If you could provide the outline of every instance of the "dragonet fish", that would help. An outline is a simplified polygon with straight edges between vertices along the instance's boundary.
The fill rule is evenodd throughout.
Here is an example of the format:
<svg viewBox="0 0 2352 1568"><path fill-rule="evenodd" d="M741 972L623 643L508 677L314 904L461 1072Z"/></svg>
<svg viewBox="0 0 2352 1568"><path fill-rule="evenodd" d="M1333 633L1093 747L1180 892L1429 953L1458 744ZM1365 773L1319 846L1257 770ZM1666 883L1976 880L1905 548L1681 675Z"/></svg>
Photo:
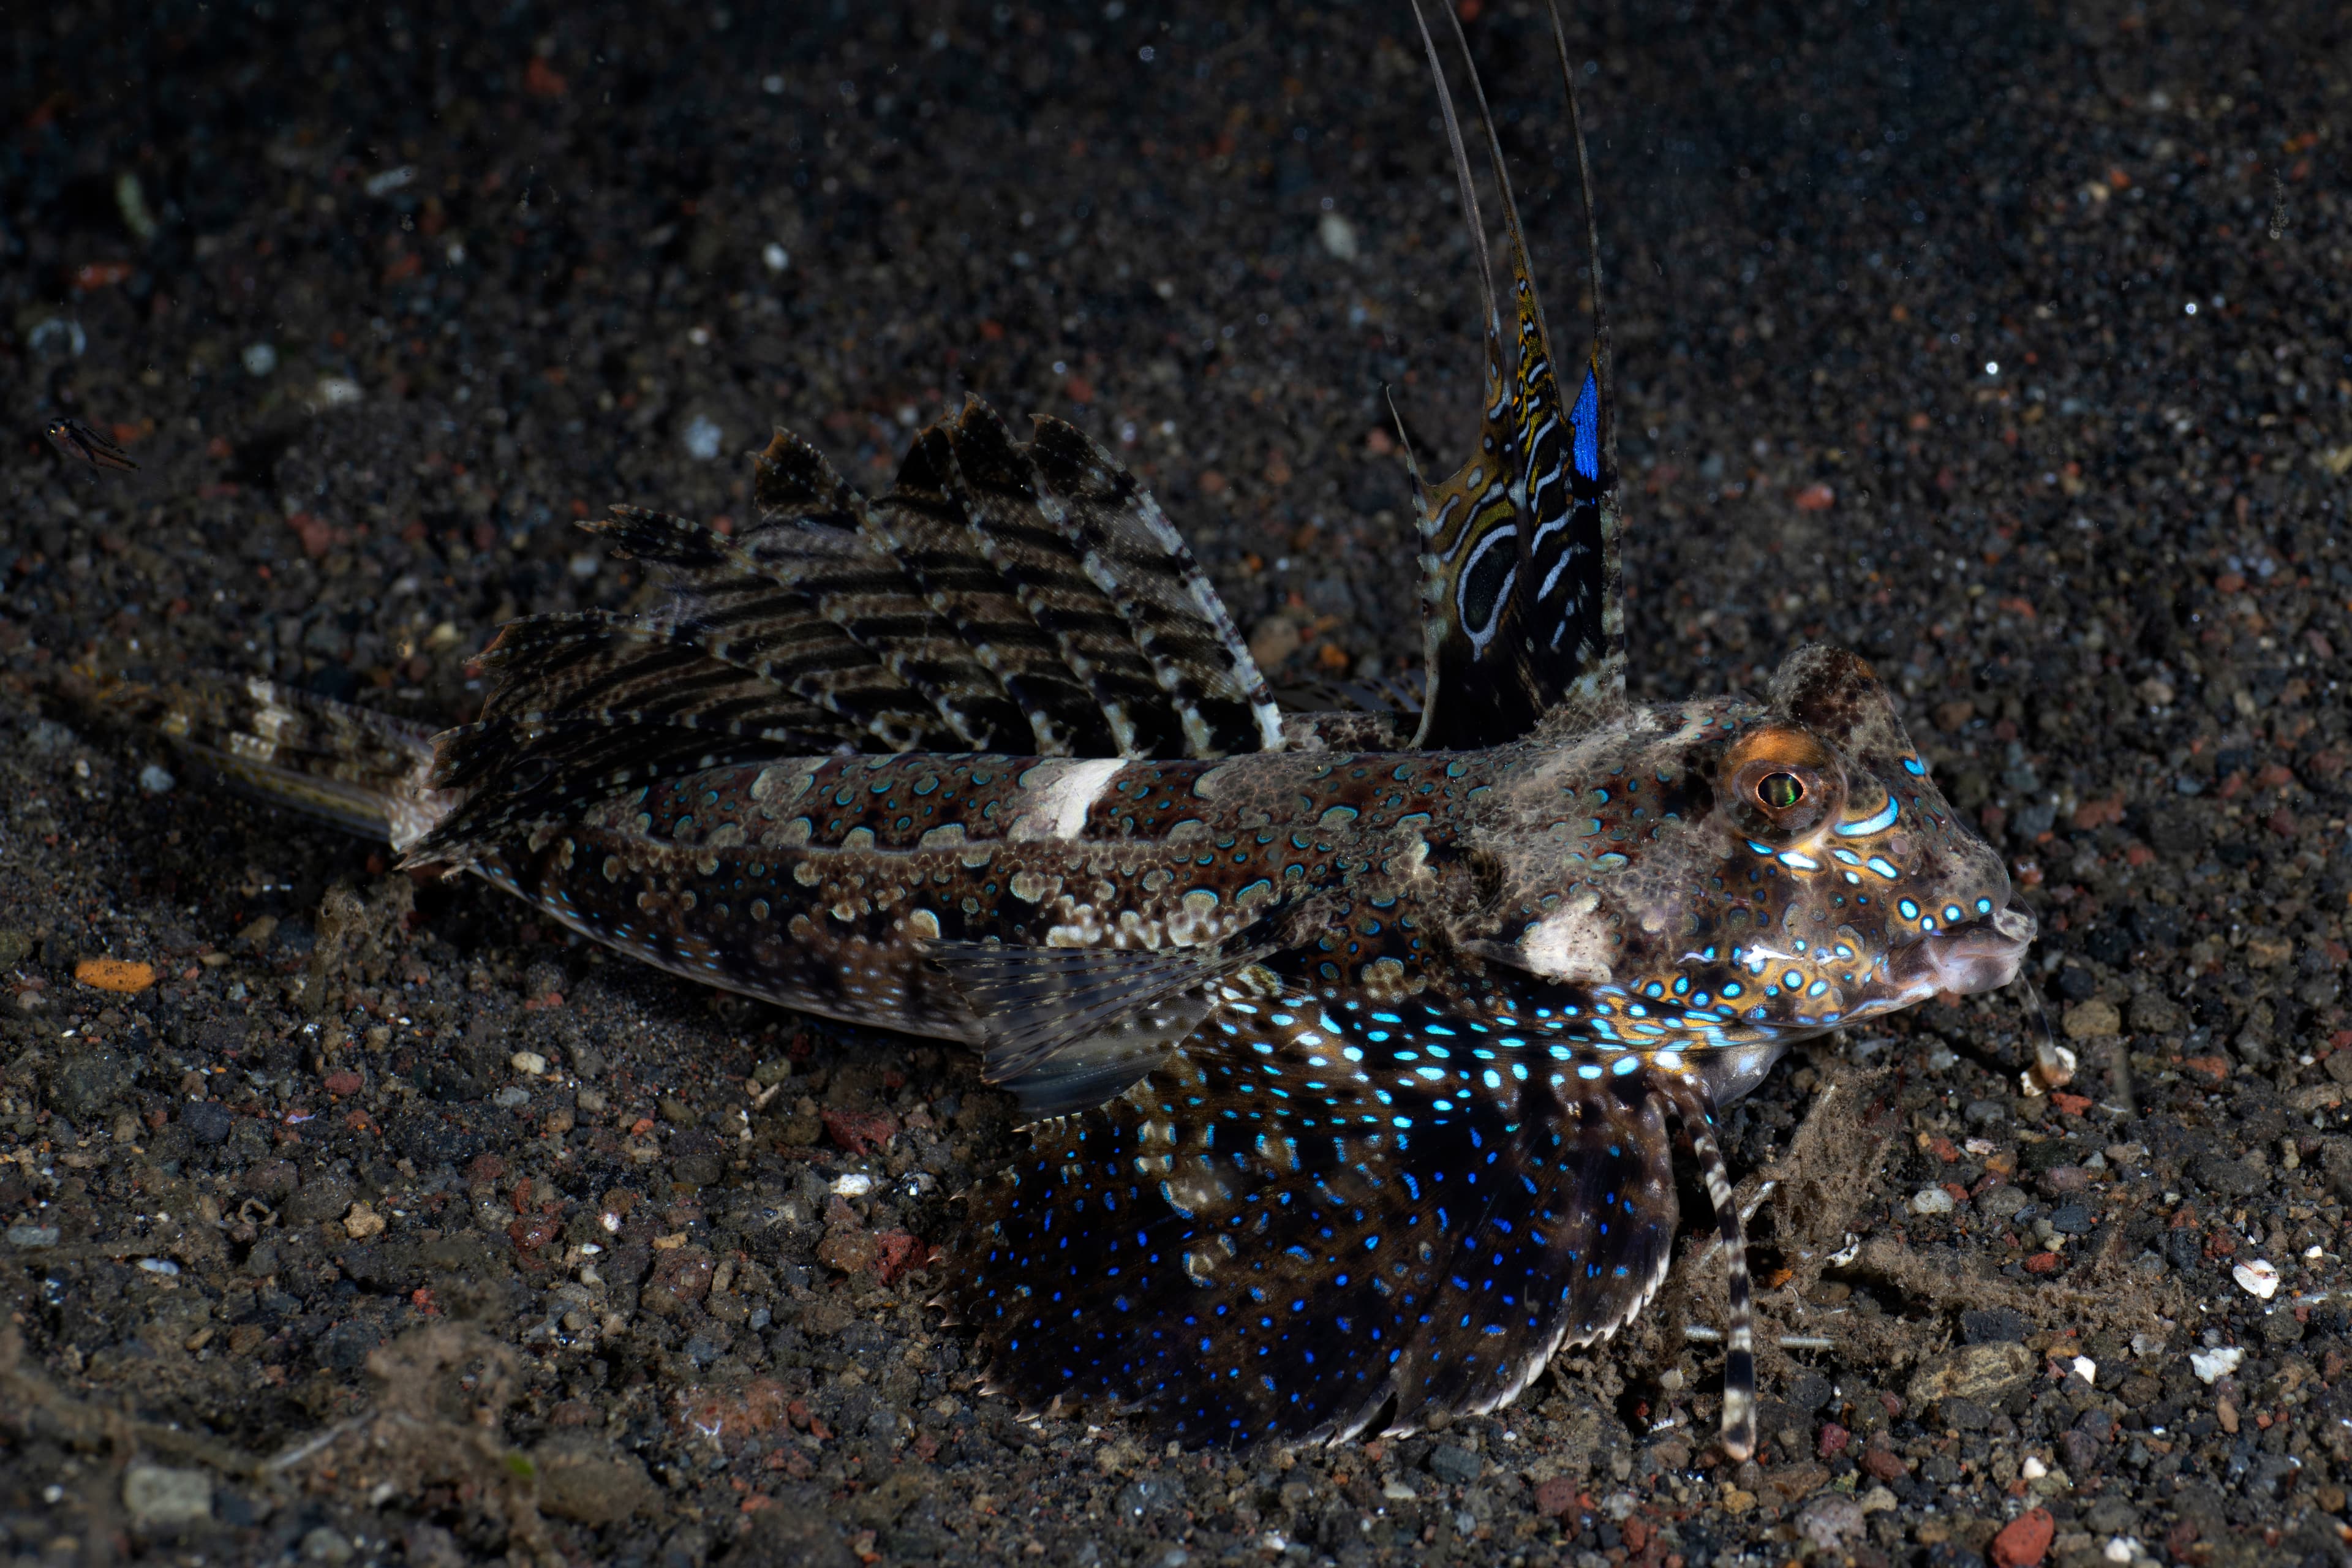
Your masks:
<svg viewBox="0 0 2352 1568"><path fill-rule="evenodd" d="M578 932L677 974L824 1016L968 1043L1031 1118L1018 1159L972 1190L940 1301L976 1334L990 1385L1029 1408L1119 1408L1178 1440L1215 1445L1398 1434L1510 1402L1560 1349L1605 1340L1662 1284L1679 1219L1673 1165L1679 1140L1700 1165L1729 1268L1721 1444L1735 1458L1753 1450L1753 1372L1744 1247L1716 1123L1792 1043L1931 997L2006 985L2035 933L1996 856L1946 802L1879 680L1859 657L1815 645L1790 653L1763 693L1637 704L1626 696L1615 403L1584 174L1595 305L1591 348L1562 378L1490 121L1509 299L1500 300L1461 126L1425 19L1422 27L1484 282L1485 404L1476 452L1440 480L1406 463L1419 528L1425 652L1419 704L1305 712L1278 702L1204 573L1147 489L1076 426L1040 416L1024 440L979 402L917 435L887 495L860 494L810 445L782 432L755 459L756 523L734 534L626 506L587 527L667 579L659 608L531 616L506 626L482 658L494 686L476 721L438 733L260 681L183 682L162 693L160 721L183 745L271 795L390 838L411 864L466 867Z"/></svg>

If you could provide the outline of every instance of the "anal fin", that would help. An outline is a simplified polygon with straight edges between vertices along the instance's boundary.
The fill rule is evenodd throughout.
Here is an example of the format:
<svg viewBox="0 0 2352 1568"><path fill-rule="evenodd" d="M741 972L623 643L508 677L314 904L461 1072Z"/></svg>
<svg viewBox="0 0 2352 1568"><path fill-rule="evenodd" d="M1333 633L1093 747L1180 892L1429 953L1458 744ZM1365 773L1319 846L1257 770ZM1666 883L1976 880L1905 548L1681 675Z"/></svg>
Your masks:
<svg viewBox="0 0 2352 1568"><path fill-rule="evenodd" d="M979 1022L984 1047L983 1079L1014 1093L1031 1117L1052 1117L1101 1104L1157 1067L1211 1010L1207 983L1263 955L1264 949L1218 944L1154 950L1013 947L962 942L933 942L923 952L946 974Z"/></svg>

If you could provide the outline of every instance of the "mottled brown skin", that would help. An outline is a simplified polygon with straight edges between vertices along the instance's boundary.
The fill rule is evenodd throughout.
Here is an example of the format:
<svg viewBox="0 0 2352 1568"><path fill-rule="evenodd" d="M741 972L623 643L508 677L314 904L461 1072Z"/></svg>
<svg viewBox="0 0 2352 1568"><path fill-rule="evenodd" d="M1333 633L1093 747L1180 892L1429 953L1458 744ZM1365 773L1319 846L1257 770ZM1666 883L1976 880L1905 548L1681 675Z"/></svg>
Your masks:
<svg viewBox="0 0 2352 1568"><path fill-rule="evenodd" d="M933 942L1205 950L1255 928L1278 945L1265 963L1324 994L1440 994L1466 1005L1575 1007L1595 1032L1644 1048L1748 1054L1931 995L1935 971L1912 952L2010 920L2007 879L1990 848L1959 825L1927 776L1868 668L1849 656L1809 648L1792 656L1765 704L1731 698L1629 709L1586 729L1565 718L1528 741L1474 753L1284 752L1210 762L1030 759L920 754L817 758L729 767L677 778L590 810L569 830L541 829L498 877L566 924L681 974L847 1021L971 1041L975 1021L924 958ZM1736 774L1786 763L1813 779L1804 809L1776 821ZM1840 836L1894 802L1898 814L1882 831Z"/></svg>

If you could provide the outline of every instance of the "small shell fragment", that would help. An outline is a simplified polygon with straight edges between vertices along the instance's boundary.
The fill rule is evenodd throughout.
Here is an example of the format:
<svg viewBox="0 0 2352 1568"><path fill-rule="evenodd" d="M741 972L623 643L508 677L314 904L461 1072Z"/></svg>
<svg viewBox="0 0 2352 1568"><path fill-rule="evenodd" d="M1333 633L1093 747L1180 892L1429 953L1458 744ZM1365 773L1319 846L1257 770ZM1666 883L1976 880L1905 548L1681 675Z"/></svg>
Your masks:
<svg viewBox="0 0 2352 1568"><path fill-rule="evenodd" d="M2189 1358L2192 1371L2200 1381L2210 1385L2235 1371L2243 1360L2244 1350L2237 1346L2226 1346L2191 1352Z"/></svg>
<svg viewBox="0 0 2352 1568"><path fill-rule="evenodd" d="M2272 1298L2279 1287L2280 1276L2276 1267L2264 1258L2256 1258L2236 1265L2232 1270L2232 1277L2242 1288L2256 1298L2266 1300Z"/></svg>
<svg viewBox="0 0 2352 1568"><path fill-rule="evenodd" d="M2074 1050L2051 1040L2037 1043L2034 1064L2021 1076L2026 1094L2033 1095L2065 1087L2074 1080L2078 1066L2078 1059Z"/></svg>

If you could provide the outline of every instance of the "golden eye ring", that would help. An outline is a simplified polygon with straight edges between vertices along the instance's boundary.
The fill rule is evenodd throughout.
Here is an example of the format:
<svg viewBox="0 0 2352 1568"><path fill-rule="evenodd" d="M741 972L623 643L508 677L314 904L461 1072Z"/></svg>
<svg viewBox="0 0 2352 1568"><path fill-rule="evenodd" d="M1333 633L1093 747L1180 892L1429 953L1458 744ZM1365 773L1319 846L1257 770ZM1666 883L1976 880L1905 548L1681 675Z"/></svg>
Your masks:
<svg viewBox="0 0 2352 1568"><path fill-rule="evenodd" d="M1722 805L1740 832L1773 843L1790 842L1838 816L1845 795L1844 772L1837 757L1813 735L1791 726L1764 725L1742 735L1729 747L1718 766Z"/></svg>

